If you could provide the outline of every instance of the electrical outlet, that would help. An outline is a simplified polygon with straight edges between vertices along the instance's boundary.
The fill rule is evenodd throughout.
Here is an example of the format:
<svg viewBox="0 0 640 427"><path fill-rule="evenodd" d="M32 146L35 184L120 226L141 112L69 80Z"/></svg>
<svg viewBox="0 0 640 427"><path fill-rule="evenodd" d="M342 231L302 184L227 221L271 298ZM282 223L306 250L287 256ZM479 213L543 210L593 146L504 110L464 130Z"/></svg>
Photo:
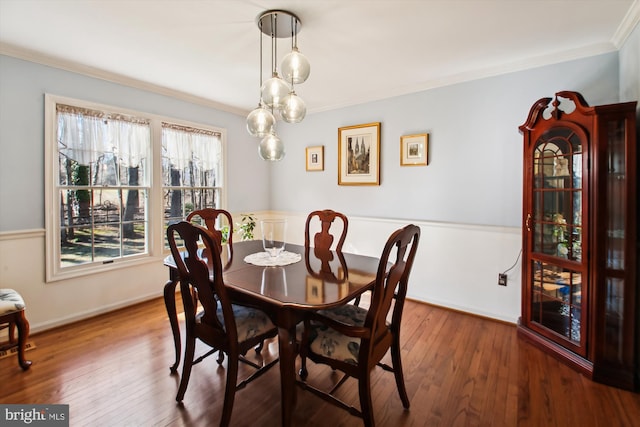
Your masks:
<svg viewBox="0 0 640 427"><path fill-rule="evenodd" d="M503 286L507 286L507 274L504 274L502 273L498 275L498 285Z"/></svg>

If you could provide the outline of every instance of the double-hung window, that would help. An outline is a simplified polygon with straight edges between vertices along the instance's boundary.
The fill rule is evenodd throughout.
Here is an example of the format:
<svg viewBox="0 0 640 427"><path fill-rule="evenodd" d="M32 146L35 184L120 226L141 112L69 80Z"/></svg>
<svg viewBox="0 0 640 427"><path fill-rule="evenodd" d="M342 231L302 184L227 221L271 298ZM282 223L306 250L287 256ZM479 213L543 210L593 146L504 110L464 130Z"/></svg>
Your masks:
<svg viewBox="0 0 640 427"><path fill-rule="evenodd" d="M223 170L224 162L223 148L224 130L148 114L47 95L46 100L45 165L46 263L47 282L147 261L164 253L164 232L169 223L181 220L192 210L207 207L224 208Z"/></svg>

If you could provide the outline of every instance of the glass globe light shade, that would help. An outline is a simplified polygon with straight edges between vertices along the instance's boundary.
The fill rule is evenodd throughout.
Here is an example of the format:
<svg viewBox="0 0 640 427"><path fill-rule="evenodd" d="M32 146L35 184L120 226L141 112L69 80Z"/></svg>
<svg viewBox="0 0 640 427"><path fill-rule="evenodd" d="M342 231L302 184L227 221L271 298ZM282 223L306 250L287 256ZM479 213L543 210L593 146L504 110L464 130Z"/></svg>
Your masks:
<svg viewBox="0 0 640 427"><path fill-rule="evenodd" d="M306 57L298 51L297 47L294 47L291 52L284 57L280 68L282 72L284 80L296 84L304 83L308 78L310 74L310 64Z"/></svg>
<svg viewBox="0 0 640 427"><path fill-rule="evenodd" d="M288 83L283 80L274 72L274 76L266 81L261 88L261 97L264 103L268 106L278 109L282 108L284 98L292 90Z"/></svg>
<svg viewBox="0 0 640 427"><path fill-rule="evenodd" d="M293 91L284 98L284 105L280 111L283 120L289 123L297 123L303 120L306 114L306 106L303 100Z"/></svg>
<svg viewBox="0 0 640 427"><path fill-rule="evenodd" d="M279 161L283 159L285 155L285 150L283 142L280 139L275 133L272 129L272 132L262 139L259 145L258 150L260 156L263 160L274 161Z"/></svg>
<svg viewBox="0 0 640 427"><path fill-rule="evenodd" d="M256 137L263 137L269 134L270 131L276 121L274 115L261 104L257 108L250 112L247 118L246 123L247 129L250 135Z"/></svg>

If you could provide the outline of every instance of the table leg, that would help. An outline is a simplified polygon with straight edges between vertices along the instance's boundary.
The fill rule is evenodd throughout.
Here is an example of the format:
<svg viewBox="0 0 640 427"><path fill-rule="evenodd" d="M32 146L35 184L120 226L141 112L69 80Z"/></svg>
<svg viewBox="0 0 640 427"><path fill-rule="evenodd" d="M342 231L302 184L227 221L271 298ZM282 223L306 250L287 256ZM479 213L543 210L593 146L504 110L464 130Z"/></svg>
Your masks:
<svg viewBox="0 0 640 427"><path fill-rule="evenodd" d="M292 424L292 413L296 402L295 377L296 339L295 326L289 328L283 327L278 328L281 387L281 404L282 426L287 427Z"/></svg>
<svg viewBox="0 0 640 427"><path fill-rule="evenodd" d="M176 372L180 361L181 353L181 346L180 331L178 323L175 299L176 286L178 282L173 276L164 286L164 300L172 331L175 349L175 363L169 368L172 373Z"/></svg>

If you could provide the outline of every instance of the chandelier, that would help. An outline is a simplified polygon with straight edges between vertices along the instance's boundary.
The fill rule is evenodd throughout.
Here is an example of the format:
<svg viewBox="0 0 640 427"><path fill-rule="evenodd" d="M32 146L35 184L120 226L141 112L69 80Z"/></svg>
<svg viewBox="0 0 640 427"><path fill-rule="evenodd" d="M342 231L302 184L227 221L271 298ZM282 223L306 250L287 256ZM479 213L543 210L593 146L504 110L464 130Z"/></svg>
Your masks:
<svg viewBox="0 0 640 427"><path fill-rule="evenodd" d="M290 123L297 123L303 120L306 113L306 106L304 102L295 92L294 85L304 83L310 74L310 65L306 57L299 52L297 44L297 34L302 26L298 17L290 12L282 10L268 10L259 15L257 19L257 24L260 31L260 99L257 108L249 113L246 124L249 134L255 137L262 138L258 150L260 157L265 160L278 161L284 158L285 152L284 145L276 133L276 122L278 118ZM263 35L269 36L271 43L271 55L270 78L263 82ZM284 57L280 66L280 75L276 66L277 60L277 38L291 38L291 51Z"/></svg>

